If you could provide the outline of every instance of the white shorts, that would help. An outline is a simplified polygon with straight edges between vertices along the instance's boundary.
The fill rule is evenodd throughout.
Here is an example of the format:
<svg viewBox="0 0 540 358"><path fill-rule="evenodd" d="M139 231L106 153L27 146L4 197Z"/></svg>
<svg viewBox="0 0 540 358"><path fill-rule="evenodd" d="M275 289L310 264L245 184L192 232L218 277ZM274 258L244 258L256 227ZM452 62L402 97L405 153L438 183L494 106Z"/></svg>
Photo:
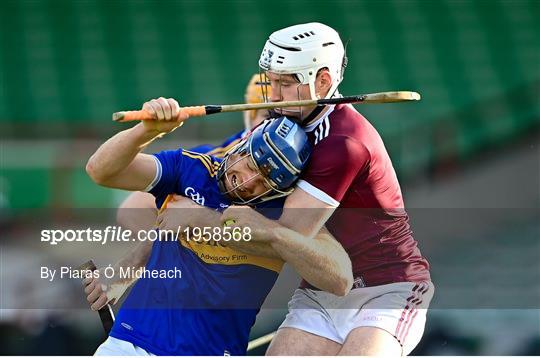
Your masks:
<svg viewBox="0 0 540 358"><path fill-rule="evenodd" d="M143 349L127 341L122 340L109 336L98 348L94 354L96 356L154 356L154 354L150 353Z"/></svg>
<svg viewBox="0 0 540 358"><path fill-rule="evenodd" d="M330 339L340 344L344 343L349 333L354 329L360 327L377 327L385 330L394 336L402 346L404 355L408 355L418 344L423 334L426 320L427 309L434 293L434 285L430 282L415 283L409 282L403 282L371 287L356 288L351 290L346 296L340 297L324 291L305 289L297 289L289 303L289 312L280 328L295 328Z"/></svg>

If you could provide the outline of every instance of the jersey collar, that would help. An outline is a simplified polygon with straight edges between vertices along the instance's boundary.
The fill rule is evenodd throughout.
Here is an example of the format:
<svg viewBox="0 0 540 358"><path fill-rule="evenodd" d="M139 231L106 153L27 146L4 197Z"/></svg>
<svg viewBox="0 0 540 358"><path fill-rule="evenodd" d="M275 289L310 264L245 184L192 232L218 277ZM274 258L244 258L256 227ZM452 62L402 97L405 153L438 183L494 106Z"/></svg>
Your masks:
<svg viewBox="0 0 540 358"><path fill-rule="evenodd" d="M325 106L323 110L314 120L304 127L302 128L307 132L311 132L317 128L325 118L326 118L334 111L335 107L335 105L327 105L329 106Z"/></svg>
<svg viewBox="0 0 540 358"><path fill-rule="evenodd" d="M303 121L308 123L302 124L302 126L306 132L311 132L335 109L335 105L329 105L317 108L310 116ZM343 97L337 90L331 98L339 98ZM313 114L313 118L309 118L312 116Z"/></svg>

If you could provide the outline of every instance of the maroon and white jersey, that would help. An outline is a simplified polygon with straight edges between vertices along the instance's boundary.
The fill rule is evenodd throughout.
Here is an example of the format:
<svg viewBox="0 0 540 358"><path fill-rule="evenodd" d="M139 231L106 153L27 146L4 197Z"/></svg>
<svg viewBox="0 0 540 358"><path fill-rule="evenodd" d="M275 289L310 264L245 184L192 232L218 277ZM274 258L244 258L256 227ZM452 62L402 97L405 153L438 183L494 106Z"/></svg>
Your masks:
<svg viewBox="0 0 540 358"><path fill-rule="evenodd" d="M305 127L308 137L314 146L309 164L298 184L301 189L325 203L338 207L326 224L327 228L342 245L351 258L355 278L360 277L365 285L372 286L405 281L416 282L430 280L429 264L422 256L412 235L399 184L389 156L380 136L374 127L350 105L338 105L324 109L318 119ZM306 287L306 281L301 286Z"/></svg>

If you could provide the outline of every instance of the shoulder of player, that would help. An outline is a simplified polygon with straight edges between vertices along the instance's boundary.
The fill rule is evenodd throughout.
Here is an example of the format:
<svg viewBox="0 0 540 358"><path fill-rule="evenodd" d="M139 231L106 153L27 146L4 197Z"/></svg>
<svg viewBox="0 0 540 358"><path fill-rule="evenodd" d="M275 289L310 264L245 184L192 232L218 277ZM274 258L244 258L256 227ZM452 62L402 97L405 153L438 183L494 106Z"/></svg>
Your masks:
<svg viewBox="0 0 540 358"><path fill-rule="evenodd" d="M346 131L350 133L351 129L357 128L361 128L367 120L365 117L354 108L352 104L344 104L342 105L337 105L332 112L329 113L330 123L335 131Z"/></svg>
<svg viewBox="0 0 540 358"><path fill-rule="evenodd" d="M317 142L313 148L311 157L329 156L337 159L351 156L370 155L370 151L368 145L360 138L346 134L340 133L335 133L323 138L318 144Z"/></svg>
<svg viewBox="0 0 540 358"><path fill-rule="evenodd" d="M205 169L211 177L215 177L217 174L221 160L220 158L215 157L211 155L198 153L197 152L193 152L189 150L182 150L181 154L185 160L191 162L195 165Z"/></svg>
<svg viewBox="0 0 540 358"><path fill-rule="evenodd" d="M365 119L362 115L355 110L353 106L337 106L324 117L315 122L304 129L313 136L313 144L316 145L326 138L332 136L339 135L358 136L362 133L360 130Z"/></svg>

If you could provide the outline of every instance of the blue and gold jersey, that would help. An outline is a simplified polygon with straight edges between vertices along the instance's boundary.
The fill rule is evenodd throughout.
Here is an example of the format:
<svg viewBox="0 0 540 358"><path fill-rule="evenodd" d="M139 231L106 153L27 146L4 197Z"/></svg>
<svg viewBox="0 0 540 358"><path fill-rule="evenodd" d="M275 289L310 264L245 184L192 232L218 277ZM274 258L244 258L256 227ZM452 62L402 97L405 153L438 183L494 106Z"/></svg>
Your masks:
<svg viewBox="0 0 540 358"><path fill-rule="evenodd" d="M255 321L256 314L275 282L283 264L281 260L272 259L246 254L220 244L182 240L178 241L162 241L155 241L146 269L160 271L176 269L181 272L181 278L142 278L137 281L118 313L110 336L130 342L152 353L160 355L223 355L226 351L233 355L245 355L250 329ZM158 166L158 174L151 192L156 198L157 207L161 207L169 194L174 193L185 196L206 207L221 211L231 203L220 193L216 177L220 159L210 156L180 149L180 150L161 152L155 155ZM281 208L285 199L268 202L266 206Z"/></svg>

